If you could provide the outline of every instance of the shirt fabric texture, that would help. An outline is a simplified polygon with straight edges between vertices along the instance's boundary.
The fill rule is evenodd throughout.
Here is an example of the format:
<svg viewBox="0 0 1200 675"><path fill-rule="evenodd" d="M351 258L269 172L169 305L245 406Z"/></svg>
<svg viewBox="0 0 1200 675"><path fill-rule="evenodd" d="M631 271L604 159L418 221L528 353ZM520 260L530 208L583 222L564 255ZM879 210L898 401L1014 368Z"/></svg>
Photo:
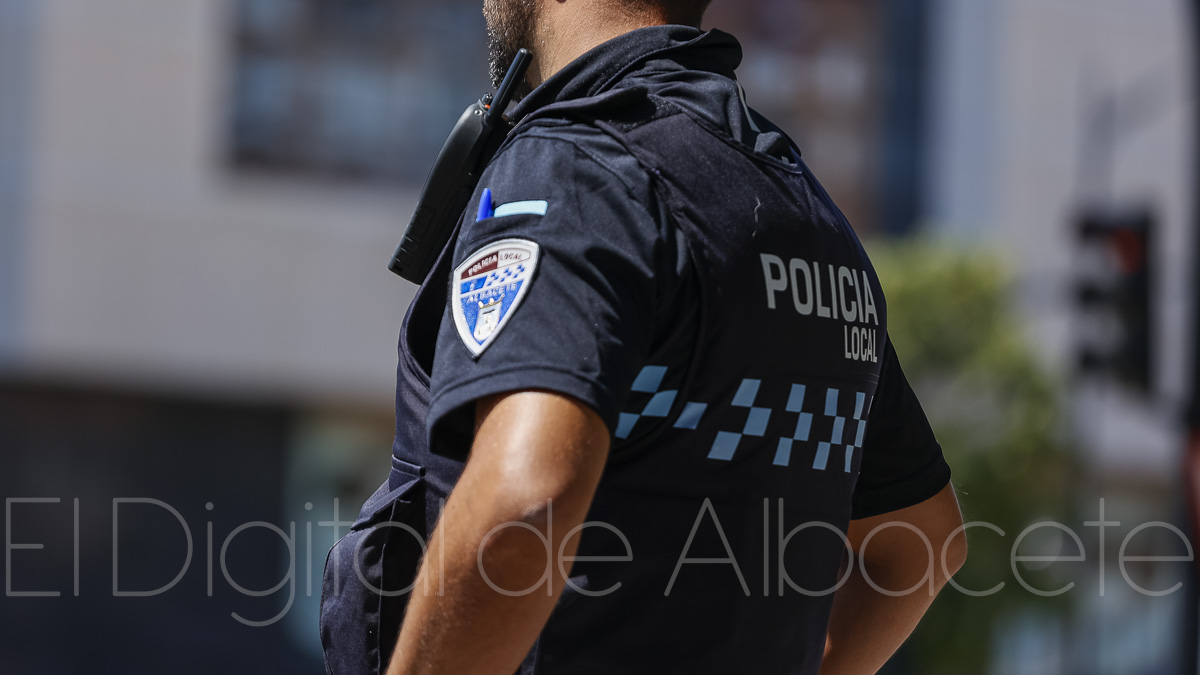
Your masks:
<svg viewBox="0 0 1200 675"><path fill-rule="evenodd" d="M375 672L387 664L406 601L405 587L411 584L421 550L407 529L427 539L471 449L475 400L501 392L536 389L569 395L595 410L614 435L610 457L587 520L604 524L584 529L570 583L520 673L818 673L849 520L911 507L944 488L951 473L888 338L885 295L856 235L783 132L745 105L734 75L742 51L731 35L676 25L634 30L590 51L536 88L512 113L519 122L484 173L453 240L412 302L401 330L392 471L328 561L322 603L322 635L330 673ZM506 272L463 281L456 270L503 241L538 254ZM454 312L485 312L491 313L481 352ZM488 286L488 304L469 293Z"/></svg>

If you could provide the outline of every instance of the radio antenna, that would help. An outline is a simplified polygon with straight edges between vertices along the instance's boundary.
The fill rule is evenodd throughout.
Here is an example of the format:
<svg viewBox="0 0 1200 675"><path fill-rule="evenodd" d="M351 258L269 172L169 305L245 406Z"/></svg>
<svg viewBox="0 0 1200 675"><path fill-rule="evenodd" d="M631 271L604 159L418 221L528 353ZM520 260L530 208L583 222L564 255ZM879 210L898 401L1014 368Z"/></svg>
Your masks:
<svg viewBox="0 0 1200 675"><path fill-rule="evenodd" d="M529 50L522 48L517 53L514 60L500 84L488 110L485 121L489 125L496 123L503 114L516 90L517 84L523 81L527 70L532 60L532 55Z"/></svg>

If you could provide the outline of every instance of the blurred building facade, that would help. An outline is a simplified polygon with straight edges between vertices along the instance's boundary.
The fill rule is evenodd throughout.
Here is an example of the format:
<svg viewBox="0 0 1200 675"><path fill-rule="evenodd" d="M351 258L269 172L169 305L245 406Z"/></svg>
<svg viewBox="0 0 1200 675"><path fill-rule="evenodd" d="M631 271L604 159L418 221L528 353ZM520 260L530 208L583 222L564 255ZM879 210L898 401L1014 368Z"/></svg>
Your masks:
<svg viewBox="0 0 1200 675"><path fill-rule="evenodd" d="M317 577L332 536L333 499L341 498L343 520L387 470L396 331L414 288L385 271L422 177L458 112L487 88L479 0L328 2L305 0L10 0L0 3L0 402L0 444L11 469L0 480L5 496L59 498L64 502L12 511L38 528L20 531L31 542L71 516L69 500L81 498L84 526L82 600L95 617L127 613L126 644L161 645L155 611L185 611L236 650L296 650L295 672L320 672L315 641L315 593L303 584L305 562ZM1169 407L1184 396L1191 115L1185 7L1175 0L715 0L708 23L739 35L748 53L740 74L751 102L795 136L807 160L862 233L904 233L916 227L1006 249L1018 274L1031 332L1050 365L1065 370L1071 359L1070 281L1074 263L1069 219L1088 200L1149 200L1162 216L1161 398L1149 405L1104 385L1081 384L1080 428L1101 483L1122 476L1126 492L1164 494L1138 518L1169 509L1175 459L1182 442ZM229 616L243 599L229 589L206 597L200 562L153 606L108 598L112 498L153 497L175 505L199 542L211 521L218 540L249 520L314 527L309 552L290 556L300 576L293 607L275 627L247 629ZM1152 627L1159 607L1108 604L1092 610L1098 621L1027 634L1028 622L999 638L1047 669L998 664L998 672L1056 672L1053 657L1081 664L1068 650L1095 642L1124 611L1143 611ZM23 664L40 641L39 630L71 607L68 599L16 598L0 609L4 626L26 625L28 639L0 645L0 661ZM17 578L70 591L70 533L56 532L43 552L15 552ZM288 556L262 531L230 554L259 588L272 586ZM1089 121L1105 96L1115 96L1136 118L1103 153L1088 134ZM126 544L148 570L178 564L183 543L141 544ZM254 606L258 620L286 606L286 591ZM123 657L99 639L91 650L115 667ZM72 672L79 665L63 654L39 672ZM223 662L217 653L184 668L207 673ZM1139 669L1162 661L1162 645L1139 657ZM174 653L195 647L180 637Z"/></svg>
<svg viewBox="0 0 1200 675"><path fill-rule="evenodd" d="M1030 338L1050 367L1071 380L1069 402L1081 469L1077 498L1080 511L1095 520L1101 496L1121 535L1137 524L1161 520L1183 525L1180 470L1185 439L1182 420L1195 337L1191 332L1194 235L1195 56L1189 3L1172 0L1006 0L1002 2L929 0L928 160L923 215L925 230L1001 250L1013 266ZM1074 373L1079 344L1095 326L1082 321L1074 306L1076 276L1090 263L1076 240L1076 219L1082 211L1146 207L1156 216L1157 240L1149 256L1157 277L1152 292L1155 306L1154 385L1149 396L1139 395L1109 381ZM1032 615L998 638L1006 656L995 672L1172 673L1182 632L1182 591L1166 598L1146 598L1121 583L1097 594L1098 575L1113 575L1121 537L1111 533L1106 543L1107 569L1098 567L1096 529L1080 528L1089 551L1089 583L1075 616L1064 624ZM1167 588L1184 577L1181 564L1157 569Z"/></svg>
<svg viewBox="0 0 1200 675"><path fill-rule="evenodd" d="M1022 301L1030 317L1032 335L1050 363L1070 365L1074 357L1072 281L1081 261L1073 221L1084 208L1146 205L1158 216L1158 242L1152 256L1160 274L1155 294L1160 310L1154 398L1143 402L1117 391L1098 392L1085 388L1087 416L1104 424L1086 424L1084 444L1099 453L1098 460L1123 471L1156 475L1175 470L1182 442L1174 416L1186 398L1191 287L1193 118L1191 25L1187 3L1170 0L1135 2L1119 0L1045 2L1018 0L1011 2L940 2L932 17L931 66L937 87L931 90L929 164L925 218L930 228L1005 248L1020 275Z"/></svg>
<svg viewBox="0 0 1200 675"><path fill-rule="evenodd" d="M4 78L5 261L3 359L7 371L42 380L92 381L275 400L352 402L376 406L391 396L394 333L412 290L381 267L401 230L418 185L459 109L485 89L481 19L476 2L406 3L398 2L324 3L289 0L195 0L167 5L140 0L6 2ZM753 12L718 2L712 20L748 36L747 75L767 111L795 133L842 201L866 231L876 230L881 104L883 14L877 3L860 2L757 3ZM781 33L771 15L784 10L806 32Z"/></svg>
<svg viewBox="0 0 1200 675"><path fill-rule="evenodd" d="M476 3L342 3L104 0L19 0L0 4L0 438L7 466L0 479L5 498L59 499L57 503L12 504L11 541L42 544L44 551L15 551L9 571L15 595L0 608L0 621L14 638L0 644L0 661L20 672L75 672L91 668L146 672L263 671L322 672L315 623L321 568L335 531L319 522L348 521L388 468L397 327L414 289L385 270L422 175L461 108L485 89L483 28ZM126 507L118 541L115 499L153 498L176 509L186 527L176 526L164 507ZM188 560L179 586L150 598L114 597L116 588L157 589ZM291 551L266 527L237 530L249 522L297 527ZM254 591L271 587L291 568L293 583L253 601L222 576ZM63 630L85 636L80 651L55 648ZM79 558L79 598L72 598L72 552ZM166 627L163 614L183 617L178 628ZM62 592L63 599L20 594Z"/></svg>

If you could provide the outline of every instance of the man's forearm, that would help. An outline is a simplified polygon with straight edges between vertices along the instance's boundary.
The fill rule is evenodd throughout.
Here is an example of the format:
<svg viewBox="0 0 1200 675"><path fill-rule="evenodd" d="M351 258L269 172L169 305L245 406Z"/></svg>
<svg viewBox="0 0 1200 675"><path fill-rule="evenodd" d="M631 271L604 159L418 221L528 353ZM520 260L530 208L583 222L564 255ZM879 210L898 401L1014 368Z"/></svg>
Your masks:
<svg viewBox="0 0 1200 675"><path fill-rule="evenodd" d="M847 533L854 555L849 562L853 568L847 581L835 594L821 675L870 675L877 672L912 632L938 593L965 562L967 549L964 527L953 486L948 484L935 496L911 507L852 522Z"/></svg>
<svg viewBox="0 0 1200 675"><path fill-rule="evenodd" d="M877 672L908 637L914 629L934 599L925 583L912 592L894 597L880 593L868 582L857 565L846 582L836 593L829 626L825 658L822 664L821 675L869 675ZM891 573L886 570L867 570L872 582L881 589L902 590L913 585L912 575ZM935 583L934 590L939 592L946 579L940 579L940 584Z"/></svg>
<svg viewBox="0 0 1200 675"><path fill-rule="evenodd" d="M574 556L580 536L563 541L585 518L607 456L609 433L598 416L574 401L550 394L527 391L480 403L480 423L472 453L433 534L419 572L388 671L389 675L436 673L509 675L518 668L545 624L564 585L569 566L559 562Z"/></svg>
<svg viewBox="0 0 1200 675"><path fill-rule="evenodd" d="M513 673L543 626L561 590L561 580L547 554L547 545L529 527L546 537L553 511L513 514L513 520L502 517L481 518L462 500L451 499L431 542L416 583L389 671L392 675L424 673ZM565 532L574 526L568 523L553 523L553 529ZM556 551L560 542L549 539L551 551Z"/></svg>

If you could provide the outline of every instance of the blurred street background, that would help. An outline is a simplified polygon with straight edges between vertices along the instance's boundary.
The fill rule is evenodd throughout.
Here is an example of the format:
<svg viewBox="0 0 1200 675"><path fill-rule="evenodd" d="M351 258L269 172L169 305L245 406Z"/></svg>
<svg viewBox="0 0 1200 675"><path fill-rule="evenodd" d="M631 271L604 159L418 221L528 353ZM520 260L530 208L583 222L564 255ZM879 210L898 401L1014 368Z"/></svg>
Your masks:
<svg viewBox="0 0 1200 675"><path fill-rule="evenodd" d="M0 495L5 497L5 594L0 600L0 673L322 673L316 618L324 555L389 469L397 330L414 288L385 269L426 172L459 113L488 89L481 0L0 0ZM784 128L864 239L887 290L893 340L955 471L967 519L993 524L970 531L972 557L958 580L971 593L949 588L888 671L895 674L1193 675L1197 645L1195 564L1185 459L1196 335L1196 7L1187 0L714 0L706 24L737 35L746 50L739 76L750 103ZM1012 561L1017 535L1045 518L1064 526L1031 530L1020 554L1063 559Z"/></svg>

